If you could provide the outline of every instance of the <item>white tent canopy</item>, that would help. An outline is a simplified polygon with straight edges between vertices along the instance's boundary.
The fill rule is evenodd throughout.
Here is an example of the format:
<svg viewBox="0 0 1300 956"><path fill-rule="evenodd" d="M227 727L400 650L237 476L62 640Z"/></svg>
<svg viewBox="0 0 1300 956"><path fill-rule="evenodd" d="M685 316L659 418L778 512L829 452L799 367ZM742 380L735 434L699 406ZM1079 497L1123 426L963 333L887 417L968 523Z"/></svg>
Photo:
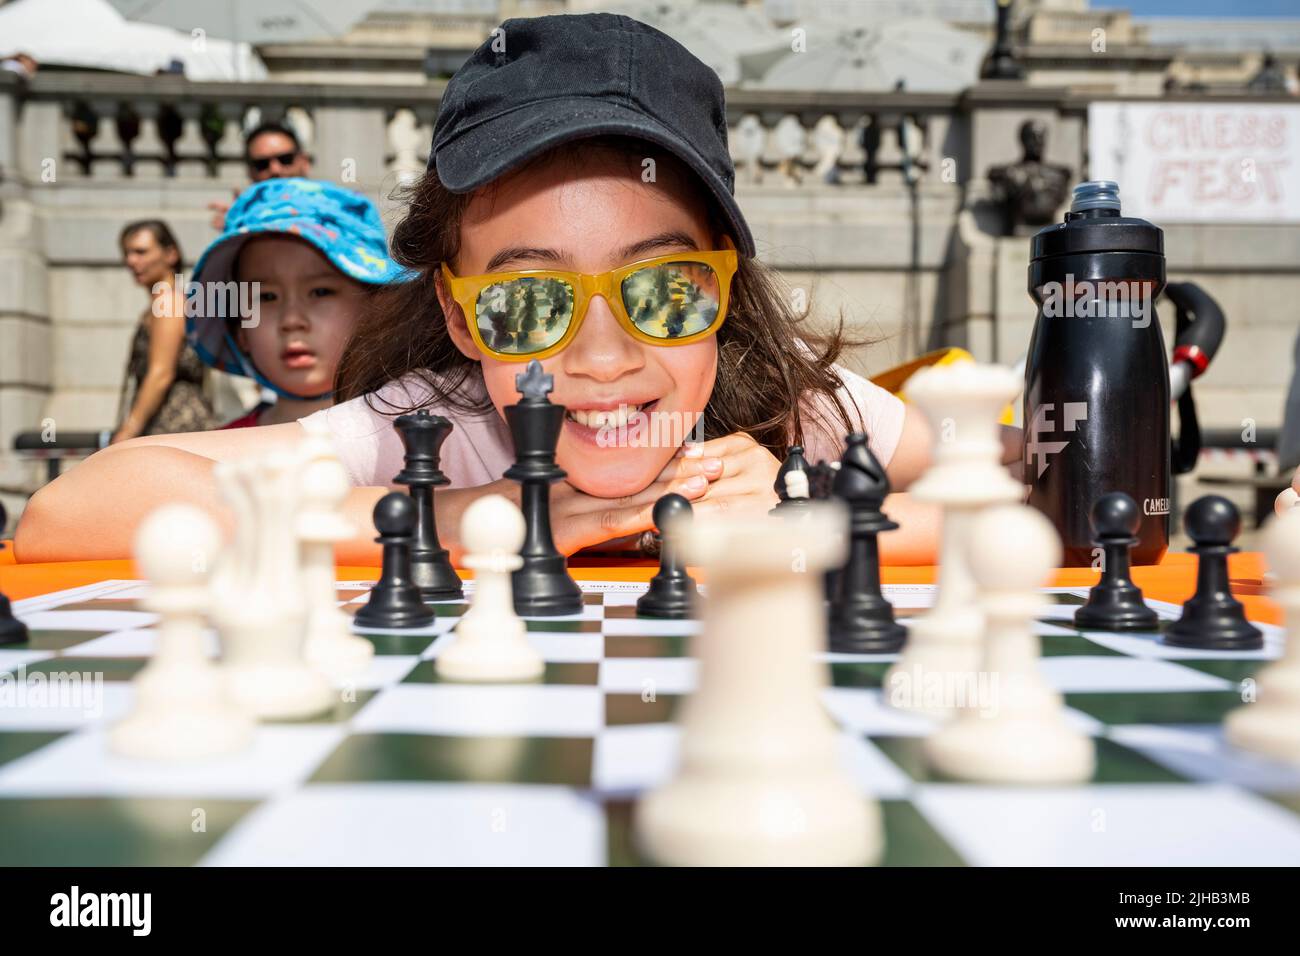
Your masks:
<svg viewBox="0 0 1300 956"><path fill-rule="evenodd" d="M232 41L256 44L287 43L341 36L356 22L363 19L375 0L218 0L107 0L128 20L164 26L186 32L201 28L208 36Z"/></svg>
<svg viewBox="0 0 1300 956"><path fill-rule="evenodd" d="M669 35L716 72L725 86L735 86L747 78L742 69L742 57L775 50L779 54L789 48L789 34L774 27L758 9L730 4L681 0L616 0L599 8L628 15Z"/></svg>
<svg viewBox="0 0 1300 956"><path fill-rule="evenodd" d="M262 80L268 75L264 65L250 46L181 32L164 27L128 22L105 0L17 0L0 8L0 56L26 51L41 64L97 69L151 76L180 60L186 77L193 80Z"/></svg>
<svg viewBox="0 0 1300 956"><path fill-rule="evenodd" d="M755 86L768 89L801 90L888 91L900 83L910 92L953 92L977 83L980 64L987 50L987 40L935 20L914 19L889 22L870 27L825 21L811 21L806 24L806 49L788 53L764 72Z"/></svg>

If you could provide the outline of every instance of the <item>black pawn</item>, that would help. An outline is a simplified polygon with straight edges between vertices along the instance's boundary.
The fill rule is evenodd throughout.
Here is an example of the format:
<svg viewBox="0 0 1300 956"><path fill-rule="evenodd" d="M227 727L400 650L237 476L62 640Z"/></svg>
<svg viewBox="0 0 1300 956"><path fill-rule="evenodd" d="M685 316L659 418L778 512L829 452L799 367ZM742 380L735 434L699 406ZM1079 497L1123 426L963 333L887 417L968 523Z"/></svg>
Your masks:
<svg viewBox="0 0 1300 956"><path fill-rule="evenodd" d="M383 546L381 577L371 592L369 601L360 608L355 616L356 624L363 627L390 629L422 628L431 624L436 620L434 610L422 602L419 589L412 581L410 553L417 517L416 505L409 496L398 492L390 492L378 501L373 512L374 523L379 535L375 540Z"/></svg>
<svg viewBox="0 0 1300 956"><path fill-rule="evenodd" d="M1108 631L1154 630L1158 622L1158 615L1144 603L1142 592L1129 578L1131 548L1138 543L1137 533L1142 517L1133 498L1121 491L1100 496L1094 503L1090 516L1094 544L1103 549L1103 566L1100 580L1090 591L1087 603L1076 611L1074 621L1077 627Z"/></svg>
<svg viewBox="0 0 1300 956"><path fill-rule="evenodd" d="M11 605L7 596L0 592L0 645L7 645L27 642L29 638L27 626L13 615ZM4 533L8 517L2 504L0 504L0 536Z"/></svg>
<svg viewBox="0 0 1300 956"><path fill-rule="evenodd" d="M526 537L520 552L524 564L511 575L515 612L522 616L551 616L579 614L583 605L581 590L569 574L565 558L554 545L550 521L549 498L550 484L565 477L565 472L555 464L556 448L565 417L565 407L549 401L548 395L554 385L552 376L543 374L540 362L531 359L525 373L516 376L516 386L522 397L519 402L504 409L516 452L516 462L507 469L503 476L521 483L521 509L525 519Z"/></svg>
<svg viewBox="0 0 1300 956"><path fill-rule="evenodd" d="M464 599L462 582L452 567L448 551L441 546L437 533L433 489L451 483L440 469L440 448L454 427L448 419L421 411L396 418L394 425L403 443L405 453L403 470L393 479L394 483L406 485L418 511L411 550L411 577L425 602L458 602Z"/></svg>
<svg viewBox="0 0 1300 956"><path fill-rule="evenodd" d="M1240 513L1232 502L1222 496L1209 495L1194 501L1184 514L1184 528L1195 544L1188 550L1198 556L1197 588L1194 594L1183 606L1182 617L1167 629L1163 638L1166 643L1177 646L1211 650L1254 650L1263 647L1263 633L1246 620L1243 605L1231 595L1226 557L1239 549L1230 544L1241 529Z"/></svg>
<svg viewBox="0 0 1300 956"><path fill-rule="evenodd" d="M861 432L848 435L846 450L834 480L833 493L847 503L850 513L850 548L848 560L837 576L829 611L829 646L831 651L846 653L891 653L900 650L906 640L906 629L895 620L892 607L883 596L880 583L879 533L900 527L883 514L881 507L891 487L885 471L868 447L867 436Z"/></svg>
<svg viewBox="0 0 1300 956"><path fill-rule="evenodd" d="M778 496L778 504L768 513L776 515L780 515L789 509L798 509L807 507L810 503L809 498L794 498L790 497L785 477L791 472L809 472L809 465L803 454L803 446L796 445L790 447L789 452L777 472L773 487Z"/></svg>
<svg viewBox="0 0 1300 956"><path fill-rule="evenodd" d="M690 501L678 494L667 494L658 499L653 510L653 521L663 540L660 556L659 572L651 579L648 591L638 599L636 606L638 615L655 618L677 620L690 618L694 599L698 593L696 582L688 575L684 562L680 559L674 533L664 530L678 522L689 521L693 511Z"/></svg>

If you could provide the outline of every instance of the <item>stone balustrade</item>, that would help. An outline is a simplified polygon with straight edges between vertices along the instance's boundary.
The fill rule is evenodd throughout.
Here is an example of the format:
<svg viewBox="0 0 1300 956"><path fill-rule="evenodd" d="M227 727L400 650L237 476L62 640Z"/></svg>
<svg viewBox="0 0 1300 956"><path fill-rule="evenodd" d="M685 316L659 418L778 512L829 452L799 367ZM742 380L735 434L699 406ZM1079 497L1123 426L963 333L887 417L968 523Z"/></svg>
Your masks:
<svg viewBox="0 0 1300 956"><path fill-rule="evenodd" d="M366 182L417 175L423 170L444 83L366 88L282 83L191 83L182 78L47 73L24 88L8 76L0 80L0 162L34 181L50 181L51 176L99 180L213 180L245 184L242 131L255 121L287 118L300 135L322 174L343 181ZM728 94L731 149L741 184L778 187L824 184L849 187L915 180L960 184L981 179L988 165L1017 158L1015 136L981 144L980 125L1014 109L1016 122L1031 113L1049 122L1049 148L1060 162L1080 170L1083 164L1083 127L1087 103L1108 96L991 81L960 94L891 92L824 93L735 90ZM1247 100L1251 97L1220 95L1215 100Z"/></svg>
<svg viewBox="0 0 1300 956"><path fill-rule="evenodd" d="M17 141L7 148L28 179L73 178L102 181L176 179L245 182L242 131L257 121L287 118L323 173L346 182L409 177L424 169L443 84L365 89L278 83L191 83L179 78L41 74L26 90L7 84ZM807 183L858 185L902 180L939 167L960 102L951 94L786 94L763 91L732 92L728 122L740 183L769 186L795 186Z"/></svg>

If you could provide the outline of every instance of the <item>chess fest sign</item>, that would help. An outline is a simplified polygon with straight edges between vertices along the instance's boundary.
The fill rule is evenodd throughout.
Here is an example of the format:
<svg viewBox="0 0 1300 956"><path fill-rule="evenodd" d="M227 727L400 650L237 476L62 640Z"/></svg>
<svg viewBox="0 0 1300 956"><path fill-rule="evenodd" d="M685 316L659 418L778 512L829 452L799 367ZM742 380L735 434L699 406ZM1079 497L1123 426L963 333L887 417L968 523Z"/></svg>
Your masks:
<svg viewBox="0 0 1300 956"><path fill-rule="evenodd" d="M1141 217L1158 224L1169 222L1300 222L1300 105L1127 102L1090 103L1088 131L1090 178L1118 182L1124 215Z"/></svg>

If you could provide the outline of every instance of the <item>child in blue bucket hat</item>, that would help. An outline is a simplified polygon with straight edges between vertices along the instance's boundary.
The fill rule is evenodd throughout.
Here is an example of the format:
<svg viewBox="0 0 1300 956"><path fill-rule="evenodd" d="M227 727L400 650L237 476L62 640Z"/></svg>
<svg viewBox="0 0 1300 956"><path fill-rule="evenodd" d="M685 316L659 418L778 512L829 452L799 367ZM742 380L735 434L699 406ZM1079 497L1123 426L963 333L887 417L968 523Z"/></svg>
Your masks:
<svg viewBox="0 0 1300 956"><path fill-rule="evenodd" d="M200 256L186 291L187 332L200 358L215 369L252 378L277 396L275 403L262 403L224 428L265 425L294 421L332 403L333 376L344 349L362 315L370 291L409 278L389 256L384 229L377 208L368 198L328 182L284 177L255 184L241 194L227 215L225 231Z"/></svg>

